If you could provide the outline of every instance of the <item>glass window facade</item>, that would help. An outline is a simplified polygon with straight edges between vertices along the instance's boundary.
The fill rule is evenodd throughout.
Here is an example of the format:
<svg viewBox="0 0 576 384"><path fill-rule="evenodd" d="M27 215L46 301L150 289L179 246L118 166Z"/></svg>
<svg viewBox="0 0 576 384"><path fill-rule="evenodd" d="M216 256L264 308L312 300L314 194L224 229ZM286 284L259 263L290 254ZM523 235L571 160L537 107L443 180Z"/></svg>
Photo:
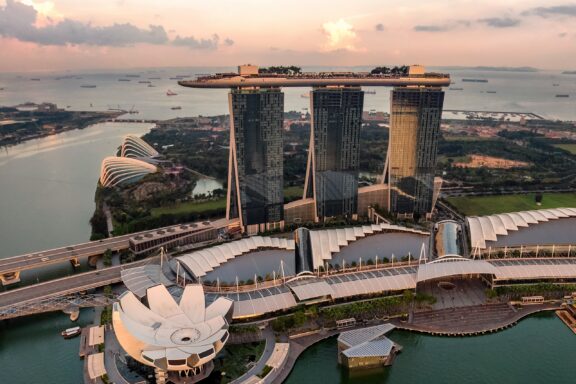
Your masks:
<svg viewBox="0 0 576 384"><path fill-rule="evenodd" d="M258 224L279 222L283 220L283 130L284 95L278 88L253 90L243 89L237 89L230 91L229 100L231 116L231 130L228 208L229 218L241 216L243 226Z"/></svg>
<svg viewBox="0 0 576 384"><path fill-rule="evenodd" d="M364 92L358 87L343 87L341 88L322 88L314 89L311 94L312 114L312 126L308 168L307 194L312 194L316 202L317 217L322 218L336 216L350 216L357 213L358 176L359 160L359 142L364 96Z"/></svg>
<svg viewBox="0 0 576 384"><path fill-rule="evenodd" d="M440 134L440 124L444 98L444 92L439 88L406 88L392 89L391 96L391 108L389 154L390 211L395 214L413 216L421 216L431 212L433 208L434 176L437 160L438 139Z"/></svg>

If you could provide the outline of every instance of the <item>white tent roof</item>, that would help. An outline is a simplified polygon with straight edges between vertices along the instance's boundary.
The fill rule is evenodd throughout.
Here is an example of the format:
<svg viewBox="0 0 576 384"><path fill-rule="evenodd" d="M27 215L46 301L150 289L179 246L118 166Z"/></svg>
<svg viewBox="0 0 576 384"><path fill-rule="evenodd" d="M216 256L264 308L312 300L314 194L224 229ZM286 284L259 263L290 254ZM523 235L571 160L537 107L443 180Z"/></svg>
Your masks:
<svg viewBox="0 0 576 384"><path fill-rule="evenodd" d="M473 260L457 257L447 257L425 264L419 266L417 274L417 282L457 275L486 274L496 275L496 268L491 264L486 261L480 260Z"/></svg>
<svg viewBox="0 0 576 384"><path fill-rule="evenodd" d="M487 249L486 241L497 241L497 236L504 236L508 235L510 231L520 230L524 227L531 225L567 217L576 217L576 208L556 208L552 209L547 209L509 213L477 217L473 216L467 218L472 248Z"/></svg>
<svg viewBox="0 0 576 384"><path fill-rule="evenodd" d="M239 256L245 253L253 251L259 248L274 248L290 250L295 250L295 245L294 240L268 237L254 236L204 249L179 256L176 259L192 273L196 277L202 277L229 260Z"/></svg>
<svg viewBox="0 0 576 384"><path fill-rule="evenodd" d="M398 226L385 223L376 224L340 229L336 229L316 230L310 231L310 239L313 258L313 268L315 269L324 265L324 261L332 259L332 254L340 251L342 247L346 247L349 243L364 237L368 234L378 233L386 230L413 233L428 236L430 232L421 231L416 229Z"/></svg>
<svg viewBox="0 0 576 384"><path fill-rule="evenodd" d="M106 370L104 364L104 353L98 353L92 354L87 356L87 361L88 375L91 380L94 380L106 374Z"/></svg>

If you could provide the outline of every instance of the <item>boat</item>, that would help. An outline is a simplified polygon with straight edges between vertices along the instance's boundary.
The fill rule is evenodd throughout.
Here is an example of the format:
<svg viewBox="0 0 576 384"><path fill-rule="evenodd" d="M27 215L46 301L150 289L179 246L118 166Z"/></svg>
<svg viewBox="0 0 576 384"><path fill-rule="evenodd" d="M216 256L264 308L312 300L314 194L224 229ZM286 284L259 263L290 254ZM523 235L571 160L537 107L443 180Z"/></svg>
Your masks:
<svg viewBox="0 0 576 384"><path fill-rule="evenodd" d="M554 83L553 86L556 87L560 85L558 83Z"/></svg>
<svg viewBox="0 0 576 384"><path fill-rule="evenodd" d="M69 328L61 332L61 334L65 339L69 339L77 336L81 334L81 329L79 326L75 326L77 327Z"/></svg>
<svg viewBox="0 0 576 384"><path fill-rule="evenodd" d="M169 89L166 93L167 96L175 96L178 94L174 92L170 90Z"/></svg>
<svg viewBox="0 0 576 384"><path fill-rule="evenodd" d="M152 80L161 80L161 78L159 77L150 77L147 79Z"/></svg>
<svg viewBox="0 0 576 384"><path fill-rule="evenodd" d="M87 85L81 85L81 88L95 88L98 86L94 85L90 85L86 84Z"/></svg>
<svg viewBox="0 0 576 384"><path fill-rule="evenodd" d="M125 82L129 82L132 80L130 79L121 78L117 80L120 81Z"/></svg>
<svg viewBox="0 0 576 384"><path fill-rule="evenodd" d="M449 89L449 90L460 91L464 90L463 89L463 88L452 87L450 88Z"/></svg>
<svg viewBox="0 0 576 384"><path fill-rule="evenodd" d="M29 80L34 81L40 81L40 78L32 78Z"/></svg>
<svg viewBox="0 0 576 384"><path fill-rule="evenodd" d="M494 94L498 92L495 91L486 91L486 93Z"/></svg>
<svg viewBox="0 0 576 384"><path fill-rule="evenodd" d="M148 84L148 87L156 87L156 86L152 84Z"/></svg>
<svg viewBox="0 0 576 384"><path fill-rule="evenodd" d="M127 74L129 75L125 75L125 77L132 78L138 78L141 76L139 75Z"/></svg>
<svg viewBox="0 0 576 384"><path fill-rule="evenodd" d="M489 81L486 79L480 79L468 78L464 78L463 77L462 82L473 82L482 83L486 83Z"/></svg>
<svg viewBox="0 0 576 384"><path fill-rule="evenodd" d="M152 82L144 80L142 81L138 81L138 83L144 84L148 84Z"/></svg>
<svg viewBox="0 0 576 384"><path fill-rule="evenodd" d="M180 106L174 106L176 107L171 107L172 110L180 110L183 108Z"/></svg>
<svg viewBox="0 0 576 384"><path fill-rule="evenodd" d="M567 98L571 95L567 94L556 94L555 97L560 98Z"/></svg>

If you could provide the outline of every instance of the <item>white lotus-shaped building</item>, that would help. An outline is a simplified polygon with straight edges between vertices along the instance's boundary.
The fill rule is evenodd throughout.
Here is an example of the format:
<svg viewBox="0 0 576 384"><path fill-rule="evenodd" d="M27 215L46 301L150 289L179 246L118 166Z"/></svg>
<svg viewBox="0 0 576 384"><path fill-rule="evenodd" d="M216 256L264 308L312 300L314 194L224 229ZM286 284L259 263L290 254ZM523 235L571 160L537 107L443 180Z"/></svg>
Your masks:
<svg viewBox="0 0 576 384"><path fill-rule="evenodd" d="M178 304L164 285L158 285L147 289L147 307L131 292L127 290L113 306L113 325L116 336L123 349L137 361L164 371L181 371L199 373L204 371L204 365L210 362L223 347L228 339L228 318L231 314L233 301L223 297L219 298L206 308L202 285L187 285Z"/></svg>
<svg viewBox="0 0 576 384"><path fill-rule="evenodd" d="M139 160L132 158L111 156L104 158L101 164L100 179L101 184L105 187L112 187L136 182L140 180L146 175L157 171L157 167L144 161Z"/></svg>
<svg viewBox="0 0 576 384"><path fill-rule="evenodd" d="M120 157L137 158L149 158L158 156L159 154L155 149L139 137L135 135L128 135L124 137L120 152Z"/></svg>

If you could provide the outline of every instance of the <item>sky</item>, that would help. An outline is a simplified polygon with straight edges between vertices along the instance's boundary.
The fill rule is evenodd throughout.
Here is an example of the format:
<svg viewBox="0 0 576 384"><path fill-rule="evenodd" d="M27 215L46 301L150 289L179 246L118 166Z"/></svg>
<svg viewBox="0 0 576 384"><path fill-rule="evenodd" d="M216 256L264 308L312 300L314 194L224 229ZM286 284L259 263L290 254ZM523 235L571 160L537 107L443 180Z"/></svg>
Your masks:
<svg viewBox="0 0 576 384"><path fill-rule="evenodd" d="M333 65L337 66L421 64L431 66L529 66L545 69L576 69L576 2L548 0L412 0L408 2L395 0L148 0L0 0L0 71L8 72L160 67L231 66L246 63L265 65Z"/></svg>

